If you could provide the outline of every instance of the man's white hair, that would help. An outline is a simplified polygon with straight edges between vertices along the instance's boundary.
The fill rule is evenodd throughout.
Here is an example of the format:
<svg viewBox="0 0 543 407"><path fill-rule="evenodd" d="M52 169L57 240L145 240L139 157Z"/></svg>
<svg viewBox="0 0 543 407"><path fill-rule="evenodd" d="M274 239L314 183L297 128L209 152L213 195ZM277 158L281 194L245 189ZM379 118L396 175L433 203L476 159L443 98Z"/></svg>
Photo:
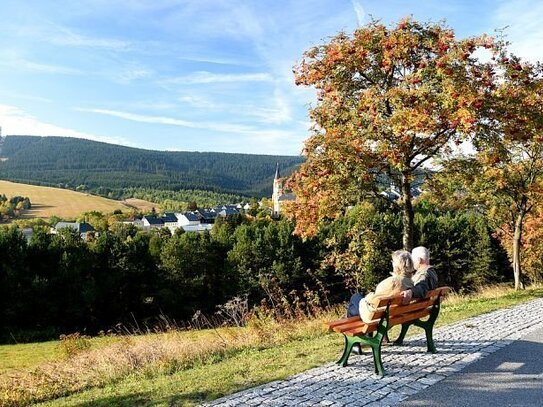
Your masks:
<svg viewBox="0 0 543 407"><path fill-rule="evenodd" d="M413 249L411 254L413 259L421 259L427 263L431 262L430 261L430 255L429 251L426 247L420 246Z"/></svg>

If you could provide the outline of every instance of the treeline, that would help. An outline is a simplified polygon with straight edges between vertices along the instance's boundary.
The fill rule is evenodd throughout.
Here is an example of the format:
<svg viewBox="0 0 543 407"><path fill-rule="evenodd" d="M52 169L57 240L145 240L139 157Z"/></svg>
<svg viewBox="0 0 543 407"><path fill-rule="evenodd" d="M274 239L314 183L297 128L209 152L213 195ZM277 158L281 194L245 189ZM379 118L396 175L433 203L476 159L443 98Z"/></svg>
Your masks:
<svg viewBox="0 0 543 407"><path fill-rule="evenodd" d="M159 204L163 211L173 211L186 210L190 203L200 208L209 208L214 207L220 204L247 202L255 199L246 196L208 191L200 190L189 190L171 191L159 190L148 188L126 188L123 192L123 198L136 198L145 200Z"/></svg>
<svg viewBox="0 0 543 407"><path fill-rule="evenodd" d="M88 242L83 241L77 233L67 229L54 236L38 228L28 244L18 228L0 228L0 326L4 341L35 339L51 338L61 333L79 331L93 334L121 323L151 324L161 314L180 321L189 320L197 310L209 315L235 296L248 296L250 306L261 306L263 301L274 310L285 313L294 304L301 310L345 301L353 290L369 291L390 272L390 253L401 247L401 216L397 212L365 204L354 207L342 218L329 223L315 238L304 240L293 235L294 225L287 220L274 221L268 218L236 218L230 221L219 221L210 233L176 233L173 237L165 229L151 234L122 224ZM506 254L493 236L484 218L469 212L439 212L432 208L420 206L416 218L416 241L429 247L441 282L463 292L485 284L498 282L511 275Z"/></svg>
<svg viewBox="0 0 543 407"><path fill-rule="evenodd" d="M28 197L16 196L9 198L4 194L0 194L0 222L6 220L15 218L19 216L23 210L31 209L31 202Z"/></svg>
<svg viewBox="0 0 543 407"><path fill-rule="evenodd" d="M174 152L145 150L80 139L56 137L7 136L4 140L1 156L8 159L0 162L0 173L3 179L19 182L83 190L112 198L128 198L126 191L130 188L139 188L169 191L192 190L202 190L220 193L258 197L271 196L272 182L277 162L285 175L293 171L304 159L300 156L278 156L201 152Z"/></svg>

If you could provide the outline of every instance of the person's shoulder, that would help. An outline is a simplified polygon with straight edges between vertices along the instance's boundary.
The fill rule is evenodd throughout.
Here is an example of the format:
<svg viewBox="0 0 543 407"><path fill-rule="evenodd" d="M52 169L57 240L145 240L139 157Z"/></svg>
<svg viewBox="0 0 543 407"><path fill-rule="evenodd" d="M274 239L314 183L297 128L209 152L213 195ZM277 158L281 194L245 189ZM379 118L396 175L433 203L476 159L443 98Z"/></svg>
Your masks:
<svg viewBox="0 0 543 407"><path fill-rule="evenodd" d="M434 267L433 266L429 266L426 270L427 275L428 274L432 274L430 275L437 277L437 273Z"/></svg>

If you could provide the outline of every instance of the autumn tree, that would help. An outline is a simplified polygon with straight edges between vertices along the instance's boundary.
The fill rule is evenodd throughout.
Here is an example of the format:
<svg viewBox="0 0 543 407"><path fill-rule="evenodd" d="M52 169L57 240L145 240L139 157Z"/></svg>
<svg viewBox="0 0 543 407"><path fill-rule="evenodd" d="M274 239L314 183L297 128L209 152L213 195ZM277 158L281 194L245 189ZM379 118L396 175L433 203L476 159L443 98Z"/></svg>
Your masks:
<svg viewBox="0 0 543 407"><path fill-rule="evenodd" d="M447 149L453 141L459 142L473 131L479 106L484 102L492 74L490 64L483 64L473 55L480 46L493 51L493 39L483 36L459 40L451 29L440 23L422 23L406 18L390 29L376 20L357 30L351 37L341 32L327 43L309 50L294 70L297 84L314 87L317 91L318 102L309 112L313 123L312 134L305 143L304 154L307 158L299 170L292 176L290 184L298 199L289 207L290 215L297 220L296 232L306 236L314 235L323 219L336 217L344 212L344 208L382 190L383 179L389 179L401 192L400 204L403 211L403 245L407 250L413 247L413 224L412 185L416 174L424 164Z"/></svg>
<svg viewBox="0 0 543 407"><path fill-rule="evenodd" d="M543 282L543 206L541 202L539 202L527 218L523 235L523 255L521 259L522 272L525 273L532 282Z"/></svg>
<svg viewBox="0 0 543 407"><path fill-rule="evenodd" d="M509 242L516 289L522 288L522 239L526 220L538 202L543 196L543 65L523 62L517 57L509 55L503 47L495 61L495 72L493 89L481 110L484 117L479 123L478 136L474 142L474 153L464 157L457 157L445 163L445 170L436 178L435 185L459 203L461 199L485 212L500 231L500 235Z"/></svg>

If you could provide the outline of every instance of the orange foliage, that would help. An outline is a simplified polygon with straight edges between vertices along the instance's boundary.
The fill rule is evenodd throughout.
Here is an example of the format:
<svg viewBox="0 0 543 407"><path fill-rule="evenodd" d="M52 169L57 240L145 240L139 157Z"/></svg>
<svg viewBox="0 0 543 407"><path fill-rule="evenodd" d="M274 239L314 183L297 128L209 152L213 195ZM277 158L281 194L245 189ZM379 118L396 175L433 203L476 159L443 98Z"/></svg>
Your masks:
<svg viewBox="0 0 543 407"><path fill-rule="evenodd" d="M318 104L309 111L314 124L312 134L306 142L304 150L307 160L291 178L289 184L298 199L289 206L289 215L297 221L296 233L307 236L316 234L320 221L340 215L346 206L358 202L369 193L378 193L378 176L388 174L397 185L403 184L405 190L409 190L415 173L423 164L437 155L448 152L450 141L460 141L474 131L479 119L478 114L494 84L494 72L490 63L482 63L472 55L480 47L486 48L496 55L498 51L491 38L484 35L466 39L457 39L452 30L442 24L418 22L408 18L391 28L375 21L357 30L350 36L340 33L325 44L307 51L294 70L297 84L314 87L317 91ZM411 195L405 193L401 201L409 215ZM412 222L412 211L408 222Z"/></svg>

